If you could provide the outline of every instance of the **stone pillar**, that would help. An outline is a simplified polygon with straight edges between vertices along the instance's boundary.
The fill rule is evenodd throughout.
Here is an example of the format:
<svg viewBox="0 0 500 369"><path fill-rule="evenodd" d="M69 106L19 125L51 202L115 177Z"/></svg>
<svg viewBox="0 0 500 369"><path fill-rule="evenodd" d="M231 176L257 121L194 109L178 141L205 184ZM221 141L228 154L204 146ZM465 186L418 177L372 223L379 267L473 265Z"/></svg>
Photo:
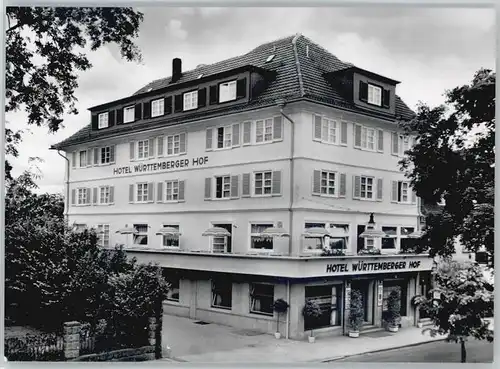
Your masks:
<svg viewBox="0 0 500 369"><path fill-rule="evenodd" d="M343 301L344 305L344 312L343 316L344 318L343 327L344 335L348 335L349 329L349 316L350 310L351 286L351 282L350 280L346 280L344 284L344 297Z"/></svg>
<svg viewBox="0 0 500 369"><path fill-rule="evenodd" d="M374 325L378 327L382 326L382 320L383 298L383 280L379 280L375 282L375 295L376 293L374 304L375 306L374 311Z"/></svg>
<svg viewBox="0 0 500 369"><path fill-rule="evenodd" d="M64 357L66 360L70 360L76 358L80 356L80 337L81 323L76 321L69 322L65 322L63 325L63 343Z"/></svg>

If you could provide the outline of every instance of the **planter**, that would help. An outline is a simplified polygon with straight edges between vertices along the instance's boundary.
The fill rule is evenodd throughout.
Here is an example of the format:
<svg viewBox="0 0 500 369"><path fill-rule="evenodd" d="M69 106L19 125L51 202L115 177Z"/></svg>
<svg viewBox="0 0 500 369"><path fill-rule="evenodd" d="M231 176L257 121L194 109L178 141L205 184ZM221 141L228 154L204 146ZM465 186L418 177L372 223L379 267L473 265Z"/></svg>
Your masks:
<svg viewBox="0 0 500 369"><path fill-rule="evenodd" d="M308 339L309 343L314 343L315 341L315 337L311 336L309 336Z"/></svg>
<svg viewBox="0 0 500 369"><path fill-rule="evenodd" d="M392 333L398 332L399 328L398 326L390 326L389 324L388 328L389 332L394 332Z"/></svg>
<svg viewBox="0 0 500 369"><path fill-rule="evenodd" d="M423 323L422 322L418 322L417 325L418 328L423 328Z"/></svg>
<svg viewBox="0 0 500 369"><path fill-rule="evenodd" d="M274 335L276 339L280 339L281 337L281 333L279 332L275 332Z"/></svg>
<svg viewBox="0 0 500 369"><path fill-rule="evenodd" d="M348 333L349 337L354 338L358 338L359 336L359 331L349 331Z"/></svg>

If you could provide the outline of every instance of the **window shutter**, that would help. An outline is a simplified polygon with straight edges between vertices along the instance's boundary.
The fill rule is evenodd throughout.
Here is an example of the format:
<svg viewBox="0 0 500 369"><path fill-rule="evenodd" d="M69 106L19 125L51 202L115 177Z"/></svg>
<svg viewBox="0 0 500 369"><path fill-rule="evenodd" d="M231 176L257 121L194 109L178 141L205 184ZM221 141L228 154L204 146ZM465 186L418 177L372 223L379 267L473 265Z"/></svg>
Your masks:
<svg viewBox="0 0 500 369"><path fill-rule="evenodd" d="M212 128L208 128L206 131L206 150L212 150L213 131L213 129Z"/></svg>
<svg viewBox="0 0 500 369"><path fill-rule="evenodd" d="M232 125L232 146L240 146L240 124L238 123Z"/></svg>
<svg viewBox="0 0 500 369"><path fill-rule="evenodd" d="M150 202L154 202L154 183L150 182L152 183L148 183L148 192L147 201Z"/></svg>
<svg viewBox="0 0 500 369"><path fill-rule="evenodd" d="M416 204L417 202L417 195L415 191L413 190L412 189L411 202L412 204Z"/></svg>
<svg viewBox="0 0 500 369"><path fill-rule="evenodd" d="M110 204L114 204L114 186L110 186L109 199Z"/></svg>
<svg viewBox="0 0 500 369"><path fill-rule="evenodd" d="M391 136L392 140L391 150L391 154L397 156L399 153L399 138L397 133L392 132Z"/></svg>
<svg viewBox="0 0 500 369"><path fill-rule="evenodd" d="M174 96L174 113L182 112L183 108L183 100L182 102L183 95L181 94L179 94Z"/></svg>
<svg viewBox="0 0 500 369"><path fill-rule="evenodd" d="M110 110L108 114L108 127L111 127L115 125L115 112L114 110Z"/></svg>
<svg viewBox="0 0 500 369"><path fill-rule="evenodd" d="M383 107L388 108L390 107L390 90L387 90L383 89L382 94L382 103Z"/></svg>
<svg viewBox="0 0 500 369"><path fill-rule="evenodd" d="M283 125L282 116L276 116L275 118L274 116L273 129L273 139L277 140L282 139L282 135Z"/></svg>
<svg viewBox="0 0 500 369"><path fill-rule="evenodd" d="M134 111L135 115L135 120L141 120L142 118L142 104L140 103L138 103L136 104L135 105Z"/></svg>
<svg viewBox="0 0 500 369"><path fill-rule="evenodd" d="M98 148L94 148L93 151L93 159L94 165L98 165L99 163L100 149Z"/></svg>
<svg viewBox="0 0 500 369"><path fill-rule="evenodd" d="M361 133L362 129L361 125L356 124L354 128L354 147L357 148L361 148Z"/></svg>
<svg viewBox="0 0 500 369"><path fill-rule="evenodd" d="M158 155L159 157L163 156L164 144L164 138L163 136L159 136L158 138L157 136L157 147Z"/></svg>
<svg viewBox="0 0 500 369"><path fill-rule="evenodd" d="M212 178L205 178L205 188L204 199L207 200L211 200L211 188Z"/></svg>
<svg viewBox="0 0 500 369"><path fill-rule="evenodd" d="M133 203L134 201L134 186L135 188L134 184L130 184L129 187L129 203Z"/></svg>
<svg viewBox="0 0 500 369"><path fill-rule="evenodd" d="M186 153L187 141L187 134L185 133L181 133L180 136L180 153Z"/></svg>
<svg viewBox="0 0 500 369"><path fill-rule="evenodd" d="M347 145L347 122L343 121L341 121L340 125L341 133L340 144L343 145Z"/></svg>
<svg viewBox="0 0 500 369"><path fill-rule="evenodd" d="M383 152L384 148L383 147L383 139L384 131L382 130L378 130L378 144L377 149L379 152Z"/></svg>
<svg viewBox="0 0 500 369"><path fill-rule="evenodd" d="M391 202L398 202L398 181L391 181L392 186L391 195Z"/></svg>
<svg viewBox="0 0 500 369"><path fill-rule="evenodd" d="M131 141L130 144L130 159L132 162L135 158L135 141Z"/></svg>
<svg viewBox="0 0 500 369"><path fill-rule="evenodd" d="M243 145L247 145L251 143L251 122L248 121L243 123Z"/></svg>
<svg viewBox="0 0 500 369"><path fill-rule="evenodd" d="M359 86L359 100L363 101L367 101L368 97L368 85L366 82L360 81Z"/></svg>
<svg viewBox="0 0 500 369"><path fill-rule="evenodd" d="M242 174L242 193L241 197L250 197L250 173L246 173Z"/></svg>
<svg viewBox="0 0 500 369"><path fill-rule="evenodd" d="M240 98L244 98L246 97L247 89L247 77L240 79L237 80L236 93L237 99Z"/></svg>
<svg viewBox="0 0 500 369"><path fill-rule="evenodd" d="M314 134L313 140L321 140L322 119L320 115L313 115Z"/></svg>
<svg viewBox="0 0 500 369"><path fill-rule="evenodd" d="M207 92L206 88L200 88L198 91L198 108L207 106L206 105L207 96Z"/></svg>
<svg viewBox="0 0 500 369"><path fill-rule="evenodd" d="M146 119L150 118L151 116L151 101L148 101L143 103L143 118Z"/></svg>
<svg viewBox="0 0 500 369"><path fill-rule="evenodd" d="M212 105L217 104L218 102L218 85L213 85L209 87L209 104Z"/></svg>
<svg viewBox="0 0 500 369"><path fill-rule="evenodd" d="M185 199L185 182L184 180L180 180L179 183L179 188L178 197L179 201L184 201Z"/></svg>
<svg viewBox="0 0 500 369"><path fill-rule="evenodd" d="M86 166L88 167L92 166L92 154L93 150L89 148L88 150L87 148L87 161Z"/></svg>
<svg viewBox="0 0 500 369"><path fill-rule="evenodd" d="M280 195L281 193L281 171L273 171L272 176L272 195Z"/></svg>
<svg viewBox="0 0 500 369"><path fill-rule="evenodd" d="M164 99L164 114L167 115L172 113L172 96L169 96Z"/></svg>
<svg viewBox="0 0 500 369"><path fill-rule="evenodd" d="M150 138L149 141L149 156L150 158L155 156L155 138Z"/></svg>
<svg viewBox="0 0 500 369"><path fill-rule="evenodd" d="M98 202L98 188L96 187L94 188L93 189L93 198L92 202L93 204L97 204Z"/></svg>
<svg viewBox="0 0 500 369"><path fill-rule="evenodd" d="M94 114L91 116L91 120L92 130L98 130L98 116L97 114Z"/></svg>
<svg viewBox="0 0 500 369"><path fill-rule="evenodd" d="M119 124L123 124L123 109L117 109L116 112L116 122L117 126Z"/></svg>
<svg viewBox="0 0 500 369"><path fill-rule="evenodd" d="M157 185L157 202L160 203L163 201L163 182L158 182Z"/></svg>
<svg viewBox="0 0 500 369"><path fill-rule="evenodd" d="M321 175L321 171L317 170L314 170L313 173L313 185L312 194L315 195L320 195L320 187Z"/></svg>
<svg viewBox="0 0 500 369"><path fill-rule="evenodd" d="M383 180L382 178L378 178L377 181L377 200L382 201L383 199Z"/></svg>
<svg viewBox="0 0 500 369"><path fill-rule="evenodd" d="M76 168L77 154L77 152L73 152L72 155L72 168Z"/></svg>
<svg viewBox="0 0 500 369"><path fill-rule="evenodd" d="M341 173L340 176L339 194L339 197L346 197L346 175L345 173Z"/></svg>
<svg viewBox="0 0 500 369"><path fill-rule="evenodd" d="M77 190L73 189L71 191L71 205L75 205L76 197L76 191Z"/></svg>
<svg viewBox="0 0 500 369"><path fill-rule="evenodd" d="M353 176L353 198L355 199L359 199L361 196L361 177L359 176Z"/></svg>
<svg viewBox="0 0 500 369"><path fill-rule="evenodd" d="M113 146L110 146L110 163L115 163L115 145L111 145Z"/></svg>
<svg viewBox="0 0 500 369"><path fill-rule="evenodd" d="M239 196L239 176L237 175L235 176L231 176L231 185L230 194L231 198L238 198Z"/></svg>
<svg viewBox="0 0 500 369"><path fill-rule="evenodd" d="M86 199L86 204L91 204L92 201L91 196L92 195L91 188L86 188L86 194L87 192Z"/></svg>

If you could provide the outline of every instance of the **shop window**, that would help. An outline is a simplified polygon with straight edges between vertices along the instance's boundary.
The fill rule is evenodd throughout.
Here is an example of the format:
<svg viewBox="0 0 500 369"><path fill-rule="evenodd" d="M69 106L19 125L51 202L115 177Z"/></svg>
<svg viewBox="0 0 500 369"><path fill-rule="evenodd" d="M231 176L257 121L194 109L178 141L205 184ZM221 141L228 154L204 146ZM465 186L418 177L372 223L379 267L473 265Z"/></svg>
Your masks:
<svg viewBox="0 0 500 369"><path fill-rule="evenodd" d="M322 328L341 325L341 304L340 302L341 286L333 285L323 285L319 286L305 286L305 298L306 302L312 300L318 303L322 312L321 316L317 318L304 318L304 329L307 330Z"/></svg>
<svg viewBox="0 0 500 369"><path fill-rule="evenodd" d="M404 281L384 281L383 292L383 315L387 310L387 300L390 294L393 290L397 290L400 292L401 300L400 299L401 308L400 312L401 316L407 316L407 308L406 310L407 300L406 296L407 292L407 283Z"/></svg>
<svg viewBox="0 0 500 369"><path fill-rule="evenodd" d="M212 282L212 302L211 306L217 308L228 309L230 310L232 306L232 281L214 280Z"/></svg>
<svg viewBox="0 0 500 369"><path fill-rule="evenodd" d="M179 302L180 298L180 277L173 273L171 273L163 269L163 276L168 283L169 285L169 291L168 289L166 300L170 301Z"/></svg>
<svg viewBox="0 0 500 369"><path fill-rule="evenodd" d="M272 306L274 301L274 285L269 284L257 283L252 283L250 286L250 299L251 301L250 312L260 314L266 315L273 316L273 310Z"/></svg>

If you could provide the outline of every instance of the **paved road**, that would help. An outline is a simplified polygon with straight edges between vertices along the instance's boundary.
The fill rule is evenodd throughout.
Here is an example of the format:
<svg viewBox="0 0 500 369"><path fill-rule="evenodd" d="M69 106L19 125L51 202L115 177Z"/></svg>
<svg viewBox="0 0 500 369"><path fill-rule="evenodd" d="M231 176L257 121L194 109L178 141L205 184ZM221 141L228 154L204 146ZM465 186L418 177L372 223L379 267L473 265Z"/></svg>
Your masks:
<svg viewBox="0 0 500 369"><path fill-rule="evenodd" d="M443 342L439 342L429 343L416 346L375 353L356 356L334 361L335 362L428 362L460 362L460 345L458 344ZM466 343L467 355L467 362L472 363L491 363L493 360L493 350L494 344L482 341L472 340Z"/></svg>

